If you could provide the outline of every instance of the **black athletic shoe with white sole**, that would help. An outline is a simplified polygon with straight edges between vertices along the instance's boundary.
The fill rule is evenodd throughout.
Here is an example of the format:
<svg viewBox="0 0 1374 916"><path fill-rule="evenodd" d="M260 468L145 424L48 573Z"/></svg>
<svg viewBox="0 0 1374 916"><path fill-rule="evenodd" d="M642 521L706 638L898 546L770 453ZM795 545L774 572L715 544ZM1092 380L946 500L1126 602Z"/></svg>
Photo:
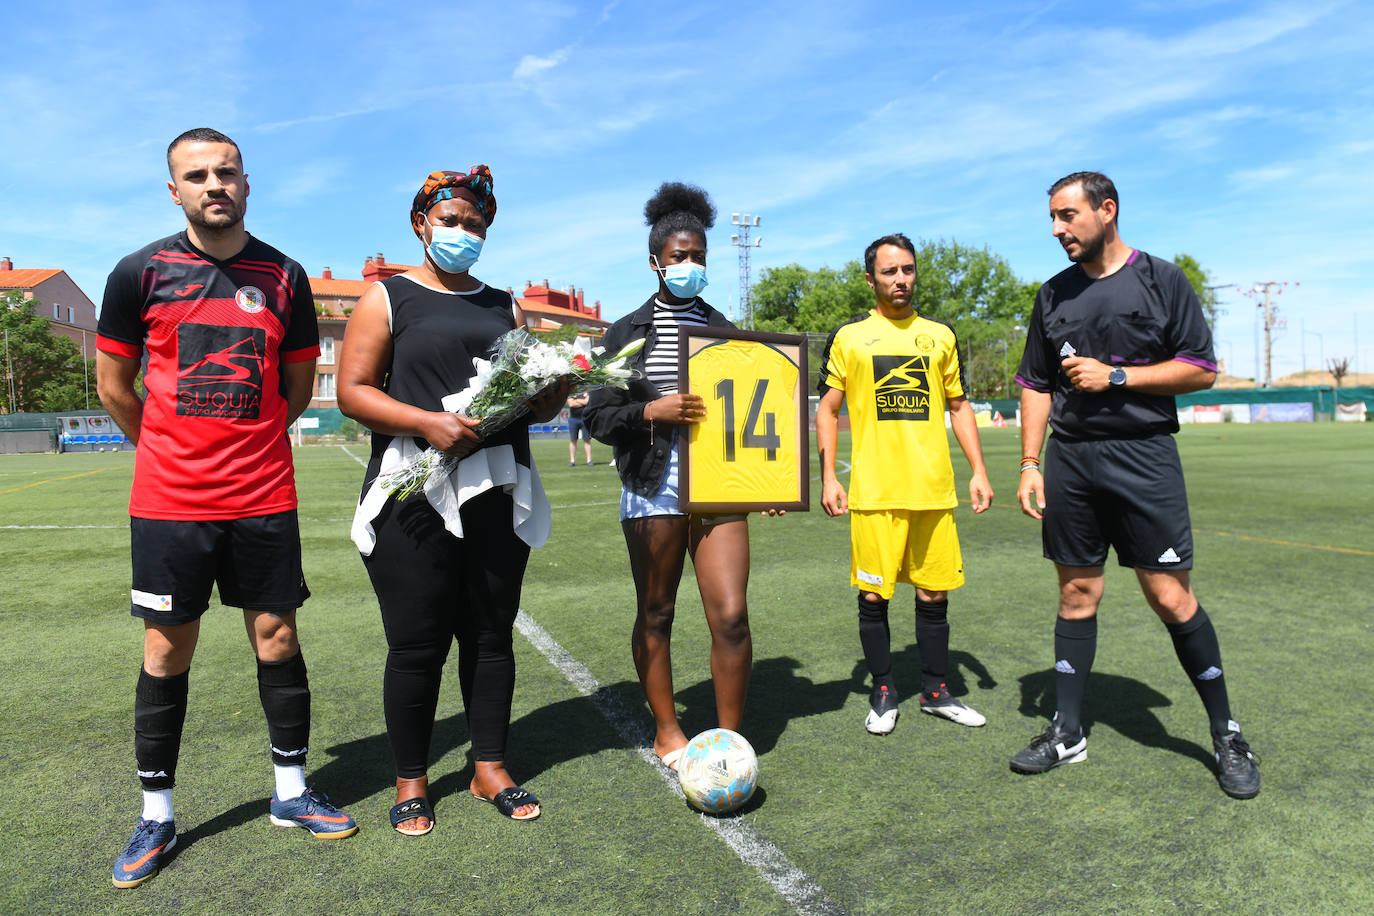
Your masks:
<svg viewBox="0 0 1374 916"><path fill-rule="evenodd" d="M1227 795L1239 799L1250 799L1258 794L1260 787L1260 777L1255 758L1239 729L1235 728L1222 737L1214 737L1214 746L1218 769L1217 776L1220 786Z"/></svg>
<svg viewBox="0 0 1374 916"><path fill-rule="evenodd" d="M1056 723L1052 724L1026 747L1011 758L1009 767L1016 772L1026 774L1042 773L1062 764L1080 762L1086 759L1086 739L1081 733L1071 734L1060 731Z"/></svg>
<svg viewBox="0 0 1374 916"><path fill-rule="evenodd" d="M919 704L922 711L969 727L979 727L986 724L986 717L964 704L949 693L946 685L942 683L937 690L923 692L919 698Z"/></svg>
<svg viewBox="0 0 1374 916"><path fill-rule="evenodd" d="M868 732L877 735L884 736L892 732L899 716L898 699L894 691L884 685L874 689L871 699L871 707L866 717L865 727Z"/></svg>

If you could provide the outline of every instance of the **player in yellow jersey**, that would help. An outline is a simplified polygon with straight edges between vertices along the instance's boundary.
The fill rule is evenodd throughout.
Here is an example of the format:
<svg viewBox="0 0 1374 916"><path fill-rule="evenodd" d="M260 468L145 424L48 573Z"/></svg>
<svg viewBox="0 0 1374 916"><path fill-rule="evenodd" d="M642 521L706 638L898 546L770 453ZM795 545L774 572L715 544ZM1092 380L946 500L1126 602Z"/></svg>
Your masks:
<svg viewBox="0 0 1374 916"><path fill-rule="evenodd" d="M859 637L873 680L873 693L865 727L871 734L891 733L898 718L898 697L891 668L888 604L899 581L916 588L916 631L922 670L921 710L967 726L983 726L985 717L950 695L946 684L949 646L948 591L964 584L962 562L953 512L958 503L943 416L948 408L953 432L972 470L968 491L975 513L983 513L993 501L973 411L965 395L957 341L949 325L917 314L912 304L916 281L915 248L906 235L892 234L872 242L865 252L865 277L875 296L875 308L835 330L826 345L818 386L820 396L816 424L823 485L822 505L829 516L851 515L851 584L859 588ZM839 410L847 402L852 436L850 488L848 494L836 475Z"/></svg>

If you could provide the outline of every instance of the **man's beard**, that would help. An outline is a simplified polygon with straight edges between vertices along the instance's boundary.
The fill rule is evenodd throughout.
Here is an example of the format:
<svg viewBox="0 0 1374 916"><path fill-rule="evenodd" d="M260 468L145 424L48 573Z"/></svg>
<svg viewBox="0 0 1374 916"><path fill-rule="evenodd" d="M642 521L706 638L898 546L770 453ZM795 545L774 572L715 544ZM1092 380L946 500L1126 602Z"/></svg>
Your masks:
<svg viewBox="0 0 1374 916"><path fill-rule="evenodd" d="M1090 241L1085 241L1081 238L1077 239L1080 247L1077 255L1065 252L1073 263L1091 262L1099 260L1105 249L1105 232Z"/></svg>
<svg viewBox="0 0 1374 916"><path fill-rule="evenodd" d="M216 213L214 217L207 217L205 205L195 212L187 212L188 221L209 234L219 234L232 229L242 223L244 215L244 208L231 199L227 202L231 209L227 211L221 210Z"/></svg>

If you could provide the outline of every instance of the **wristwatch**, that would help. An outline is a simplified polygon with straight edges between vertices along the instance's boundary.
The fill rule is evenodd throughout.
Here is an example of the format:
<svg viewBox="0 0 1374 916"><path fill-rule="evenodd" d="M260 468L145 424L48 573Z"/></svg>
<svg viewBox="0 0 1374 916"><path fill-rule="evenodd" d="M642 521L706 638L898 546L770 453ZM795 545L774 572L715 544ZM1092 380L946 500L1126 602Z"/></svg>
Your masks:
<svg viewBox="0 0 1374 916"><path fill-rule="evenodd" d="M1108 376L1109 384L1114 388L1124 388L1127 380L1127 376L1124 368L1119 366L1113 368Z"/></svg>

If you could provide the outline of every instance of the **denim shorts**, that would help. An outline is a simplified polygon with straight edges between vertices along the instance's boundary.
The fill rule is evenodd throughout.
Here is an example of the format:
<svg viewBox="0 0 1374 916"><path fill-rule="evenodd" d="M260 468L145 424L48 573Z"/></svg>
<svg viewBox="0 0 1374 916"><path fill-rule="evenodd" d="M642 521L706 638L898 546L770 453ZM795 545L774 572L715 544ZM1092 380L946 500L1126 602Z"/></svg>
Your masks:
<svg viewBox="0 0 1374 916"><path fill-rule="evenodd" d="M675 438L669 453L667 468L658 490L651 496L643 496L628 488L623 488L620 503L620 520L657 516L681 516L686 515L679 508L678 482L679 478L678 447Z"/></svg>

